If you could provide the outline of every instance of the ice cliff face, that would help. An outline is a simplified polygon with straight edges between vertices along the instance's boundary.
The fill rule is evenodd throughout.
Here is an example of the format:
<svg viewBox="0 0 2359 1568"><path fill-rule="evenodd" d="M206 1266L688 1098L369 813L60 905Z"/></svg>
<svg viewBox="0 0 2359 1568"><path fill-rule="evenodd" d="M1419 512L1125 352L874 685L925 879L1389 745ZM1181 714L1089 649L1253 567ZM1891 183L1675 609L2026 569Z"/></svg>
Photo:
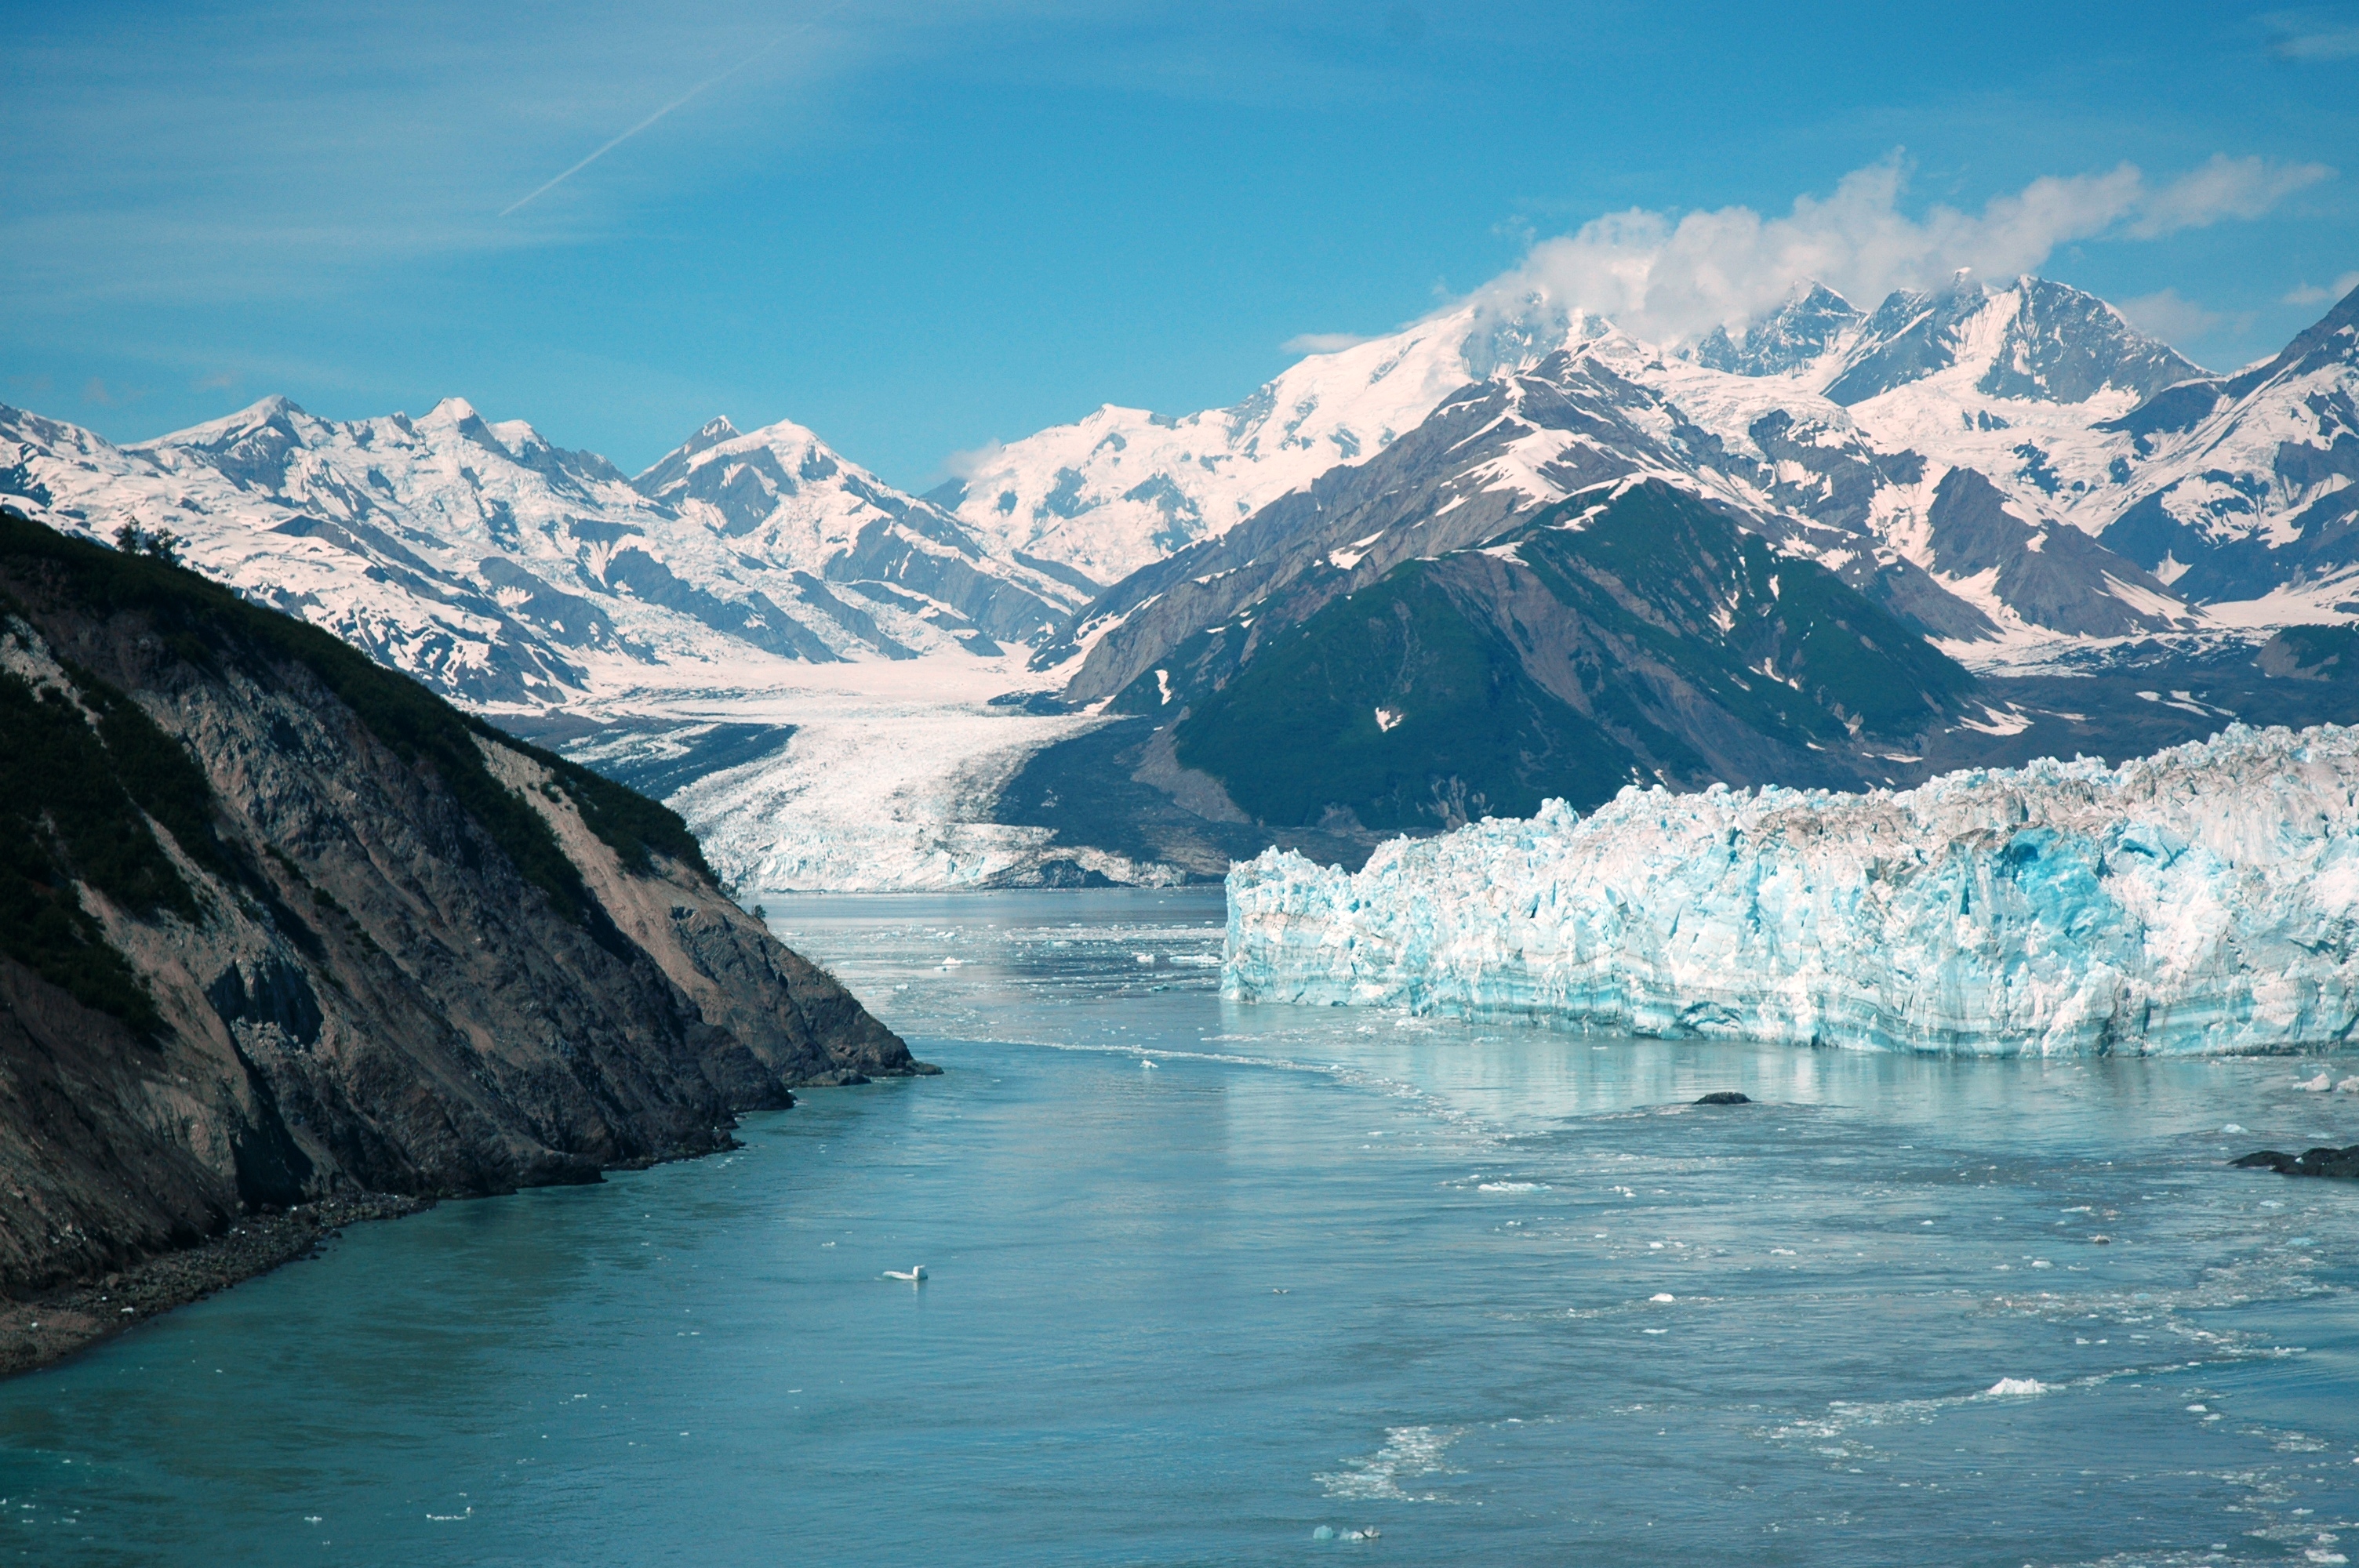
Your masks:
<svg viewBox="0 0 2359 1568"><path fill-rule="evenodd" d="M1862 1048L2014 1054L2225 1053L2345 1043L2359 1022L2359 729L2232 729L2214 739L2110 769L2089 760L1950 774L1910 791L1843 795L1778 789L1683 795L1631 788L1585 820L1555 801L1528 821L1485 821L1437 839L1386 845L1353 876L1274 850L1230 873L1225 989L1239 999L1386 1006L1468 1015L1517 1015L1660 1035L1695 1034Z"/></svg>

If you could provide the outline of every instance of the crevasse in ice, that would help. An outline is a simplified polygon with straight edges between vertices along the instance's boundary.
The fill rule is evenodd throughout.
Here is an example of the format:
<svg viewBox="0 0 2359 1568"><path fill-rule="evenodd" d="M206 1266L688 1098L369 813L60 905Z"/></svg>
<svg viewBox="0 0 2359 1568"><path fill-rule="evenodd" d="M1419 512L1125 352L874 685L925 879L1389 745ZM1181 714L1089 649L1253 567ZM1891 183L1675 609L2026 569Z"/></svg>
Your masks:
<svg viewBox="0 0 2359 1568"><path fill-rule="evenodd" d="M1371 1005L1474 1017L1517 1015L1652 1034L1702 1034L1811 1044L1992 1054L2240 1052L2347 1043L2359 1018L2359 729L2231 729L2213 738L2110 769L2092 759L1957 773L1900 793L1627 789L1587 818L1551 800L1530 820L1486 820L1433 839L1386 843L1353 875L1276 849L1231 871L1224 989L1238 999Z"/></svg>

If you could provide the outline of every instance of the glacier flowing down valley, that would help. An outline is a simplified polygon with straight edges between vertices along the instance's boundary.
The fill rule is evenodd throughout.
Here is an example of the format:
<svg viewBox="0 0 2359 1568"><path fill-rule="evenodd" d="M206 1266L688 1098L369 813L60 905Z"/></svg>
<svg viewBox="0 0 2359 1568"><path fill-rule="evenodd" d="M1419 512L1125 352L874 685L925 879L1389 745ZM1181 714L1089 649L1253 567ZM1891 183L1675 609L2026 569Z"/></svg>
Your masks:
<svg viewBox="0 0 2359 1568"><path fill-rule="evenodd" d="M1904 792L1625 790L1586 819L1552 800L1531 820L1485 820L1437 838L1387 843L1354 875L1274 849L1231 871L1224 989L1240 1000L1381 1006L1473 1017L1521 1017L1657 1035L1718 1036L1802 1044L1995 1054L2183 1054L2281 1050L2346 1044L2359 1020L2359 729L2258 730L2234 725L2216 737L2112 768L2089 759L1952 773Z"/></svg>

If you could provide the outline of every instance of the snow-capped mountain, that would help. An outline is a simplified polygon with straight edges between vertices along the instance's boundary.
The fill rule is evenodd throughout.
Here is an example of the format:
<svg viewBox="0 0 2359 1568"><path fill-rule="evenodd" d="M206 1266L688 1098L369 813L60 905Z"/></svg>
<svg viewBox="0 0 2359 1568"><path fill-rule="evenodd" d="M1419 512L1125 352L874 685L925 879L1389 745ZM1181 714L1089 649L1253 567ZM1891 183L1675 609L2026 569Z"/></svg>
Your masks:
<svg viewBox="0 0 2359 1568"><path fill-rule="evenodd" d="M2118 455L2126 504L2112 507L2101 535L2110 546L2147 566L2182 594L2206 600L2256 601L2254 621L2316 619L2359 612L2359 289L2273 359L2230 377L2182 381L2103 429L2126 449Z"/></svg>
<svg viewBox="0 0 2359 1568"><path fill-rule="evenodd" d="M999 638L1031 638L1082 597L1072 586L994 553L940 510L892 490L791 423L745 435L716 420L636 481L596 455L557 449L522 421L489 425L463 400L447 399L425 415L332 422L273 397L227 418L121 449L79 427L0 407L0 492L53 526L105 538L125 524L174 533L191 563L251 597L309 619L393 665L480 706L538 708L636 688L760 687L792 665L917 656L999 657Z"/></svg>
<svg viewBox="0 0 2359 1568"><path fill-rule="evenodd" d="M1299 493L1319 474L1371 462L1430 413L1473 387L1530 376L1558 355L1590 360L1629 384L1623 413L1673 448L1668 470L1631 446L1631 471L1682 471L1698 490L1801 522L1868 528L1876 547L1945 579L1984 579L1996 563L1952 570L1976 553L1935 547L1933 508L1951 470L1967 469L1997 493L2008 533L2030 542L2060 537L2079 578L2124 608L2060 618L2017 589L2022 575L2054 578L2051 562L2022 564L1988 581L1946 585L1989 622L1980 633L2121 635L2186 622L2189 604L2223 606L2196 618L2226 625L2275 624L2330 612L2359 589L2319 581L2355 568L2318 529L2342 514L2329 498L2351 482L2334 440L2359 380L2332 317L2277 361L2229 381L2212 376L2089 293L2036 276L1993 285L1962 275L1945 289L1896 293L1868 310L1810 283L1765 318L1683 345L1650 345L1544 298L1480 300L1386 338L1305 360L1234 408L1171 418L1114 408L998 449L966 480L936 493L974 528L1035 560L1079 567L1093 576L1223 535L1274 498ZM1833 448L1886 471L1875 486L1834 481ZM1504 468L1489 477L1536 505L1561 498L1554 486L1517 483ZM2173 555L2156 521L2201 534ZM2229 557L2182 582L2196 556L2233 545ZM2102 556L2055 531L2064 525L2105 542ZM1973 622L1950 613L1926 622L1946 636ZM1682 424L1712 438L1684 456ZM2277 472L2279 436L2298 450ZM2312 584L2286 597L2288 574ZM2307 525L2310 544L2286 546ZM2252 449L2223 464L2240 440Z"/></svg>
<svg viewBox="0 0 2359 1568"><path fill-rule="evenodd" d="M979 536L1003 543L1011 558L1065 568L1100 588L1201 539L1218 536L1271 502L1338 465L1364 460L1412 428L1473 376L1466 358L1478 314L1470 307L1369 343L1306 358L1235 406L1172 417L1107 405L1077 423L1052 427L978 456L963 476L929 493Z"/></svg>
<svg viewBox="0 0 2359 1568"><path fill-rule="evenodd" d="M1527 577L1555 552L1517 543L1551 507L1560 529L1649 480L1694 495L1790 560L1821 567L1904 628L1984 673L2100 655L2163 633L2185 640L2359 611L2353 300L2270 362L2223 379L2191 365L2092 296L2041 279L1960 281L1862 307L1809 285L1764 319L1685 344L1654 344L1545 299L1479 298L1389 337L1305 359L1234 407L1170 418L1114 407L984 454L929 499L902 494L786 422L745 434L717 419L636 478L451 399L419 417L321 421L278 399L164 439L118 449L76 427L0 407L0 500L67 529L106 538L125 523L174 532L201 570L305 617L473 705L511 715L567 709L551 743L649 762L740 874L774 873L794 887L940 886L1093 875L1153 881L1251 853L1274 834L1178 762L1165 729L1038 710L1010 688L1063 684L1067 698L1173 717L1250 664L1264 641L1413 562L1438 587ZM1901 776L1974 745L2114 745L2079 717L2095 708L2060 697L2021 722L1962 707L1922 759L1854 752ZM1549 589L1589 629L1534 623L1532 644L1591 648L1609 683L1633 668L1594 612ZM2225 711L2144 678L2123 699L2163 724L2215 723ZM1690 684L1711 673L1684 654L1666 666ZM1092 827L1064 826L1078 802L1096 802Z"/></svg>
<svg viewBox="0 0 2359 1568"><path fill-rule="evenodd" d="M1270 829L1341 831L1442 825L1559 794L1586 809L1630 782L1823 784L1904 781L2035 744L2137 755L2168 681L2061 693L2032 688L2061 665L2139 658L2172 671L2177 710L2206 722L2317 707L2274 691L2234 632L2254 615L2225 622L2095 535L2133 475L2123 422L2151 403L2183 396L2201 373L2090 296L2027 278L1895 297L1864 314L1823 288L1805 289L1754 329L1671 352L1586 317L1520 305L1462 337L1467 365L1495 361L1379 453L1332 469L1232 529L1137 572L1097 599L1035 663L1080 662L1064 695L1146 722L1111 766ZM1870 697L1909 696L1880 717Z"/></svg>
<svg viewBox="0 0 2359 1568"><path fill-rule="evenodd" d="M1404 561L1481 546L1522 516L1605 482L1655 478L1718 503L1789 553L1819 563L1895 613L1963 650L2040 647L2062 638L2111 638L2199 626L2201 618L2158 579L1979 470L1882 442L1853 410L1787 381L1713 371L1607 330L1524 366L1469 384L1378 457L1332 470L1234 530L1136 574L1093 603L1068 639L1042 649L1042 664L1089 649L1068 696L1090 701L1121 689L1202 629L1226 622L1280 592L1306 614L1328 599L1374 583Z"/></svg>

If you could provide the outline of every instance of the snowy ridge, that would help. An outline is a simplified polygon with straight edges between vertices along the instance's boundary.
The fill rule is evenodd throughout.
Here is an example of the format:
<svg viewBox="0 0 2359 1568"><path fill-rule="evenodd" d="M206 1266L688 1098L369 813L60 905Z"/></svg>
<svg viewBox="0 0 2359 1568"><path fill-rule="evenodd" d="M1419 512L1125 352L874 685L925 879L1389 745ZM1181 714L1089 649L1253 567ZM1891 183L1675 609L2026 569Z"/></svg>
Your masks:
<svg viewBox="0 0 2359 1568"><path fill-rule="evenodd" d="M1240 999L1391 1007L1470 1015L1516 1015L1659 1035L1696 1034L1807 1044L2001 1054L2223 1053L2345 1044L2359 1021L2359 730L2256 730L2235 725L2215 738L2111 769L2089 760L1951 774L1903 793L1628 790L1585 820L1554 801L1529 821L1484 821L1437 839L1384 845L1355 876L1275 850L1232 871L1224 985Z"/></svg>
<svg viewBox="0 0 2359 1568"><path fill-rule="evenodd" d="M229 417L125 449L74 427L0 406L0 492L41 522L105 541L125 523L176 534L191 565L254 599L309 620L388 664L476 706L537 708L656 688L753 688L792 678L798 665L924 655L998 659L1000 637L1030 638L1082 596L1052 578L993 555L941 512L892 490L789 423L744 436L717 420L636 483L597 455L556 449L522 420L489 425L463 399L446 399L426 414L332 422L275 396Z"/></svg>
<svg viewBox="0 0 2359 1568"><path fill-rule="evenodd" d="M1032 557L1063 564L1103 587L1203 538L1217 536L1265 505L1338 465L1364 460L1422 422L1445 397L1476 379L1467 361L1477 316L1469 307L1349 349L1306 357L1235 406L1171 417L1106 405L1083 419L989 449L973 462L960 482L935 492L973 533Z"/></svg>

